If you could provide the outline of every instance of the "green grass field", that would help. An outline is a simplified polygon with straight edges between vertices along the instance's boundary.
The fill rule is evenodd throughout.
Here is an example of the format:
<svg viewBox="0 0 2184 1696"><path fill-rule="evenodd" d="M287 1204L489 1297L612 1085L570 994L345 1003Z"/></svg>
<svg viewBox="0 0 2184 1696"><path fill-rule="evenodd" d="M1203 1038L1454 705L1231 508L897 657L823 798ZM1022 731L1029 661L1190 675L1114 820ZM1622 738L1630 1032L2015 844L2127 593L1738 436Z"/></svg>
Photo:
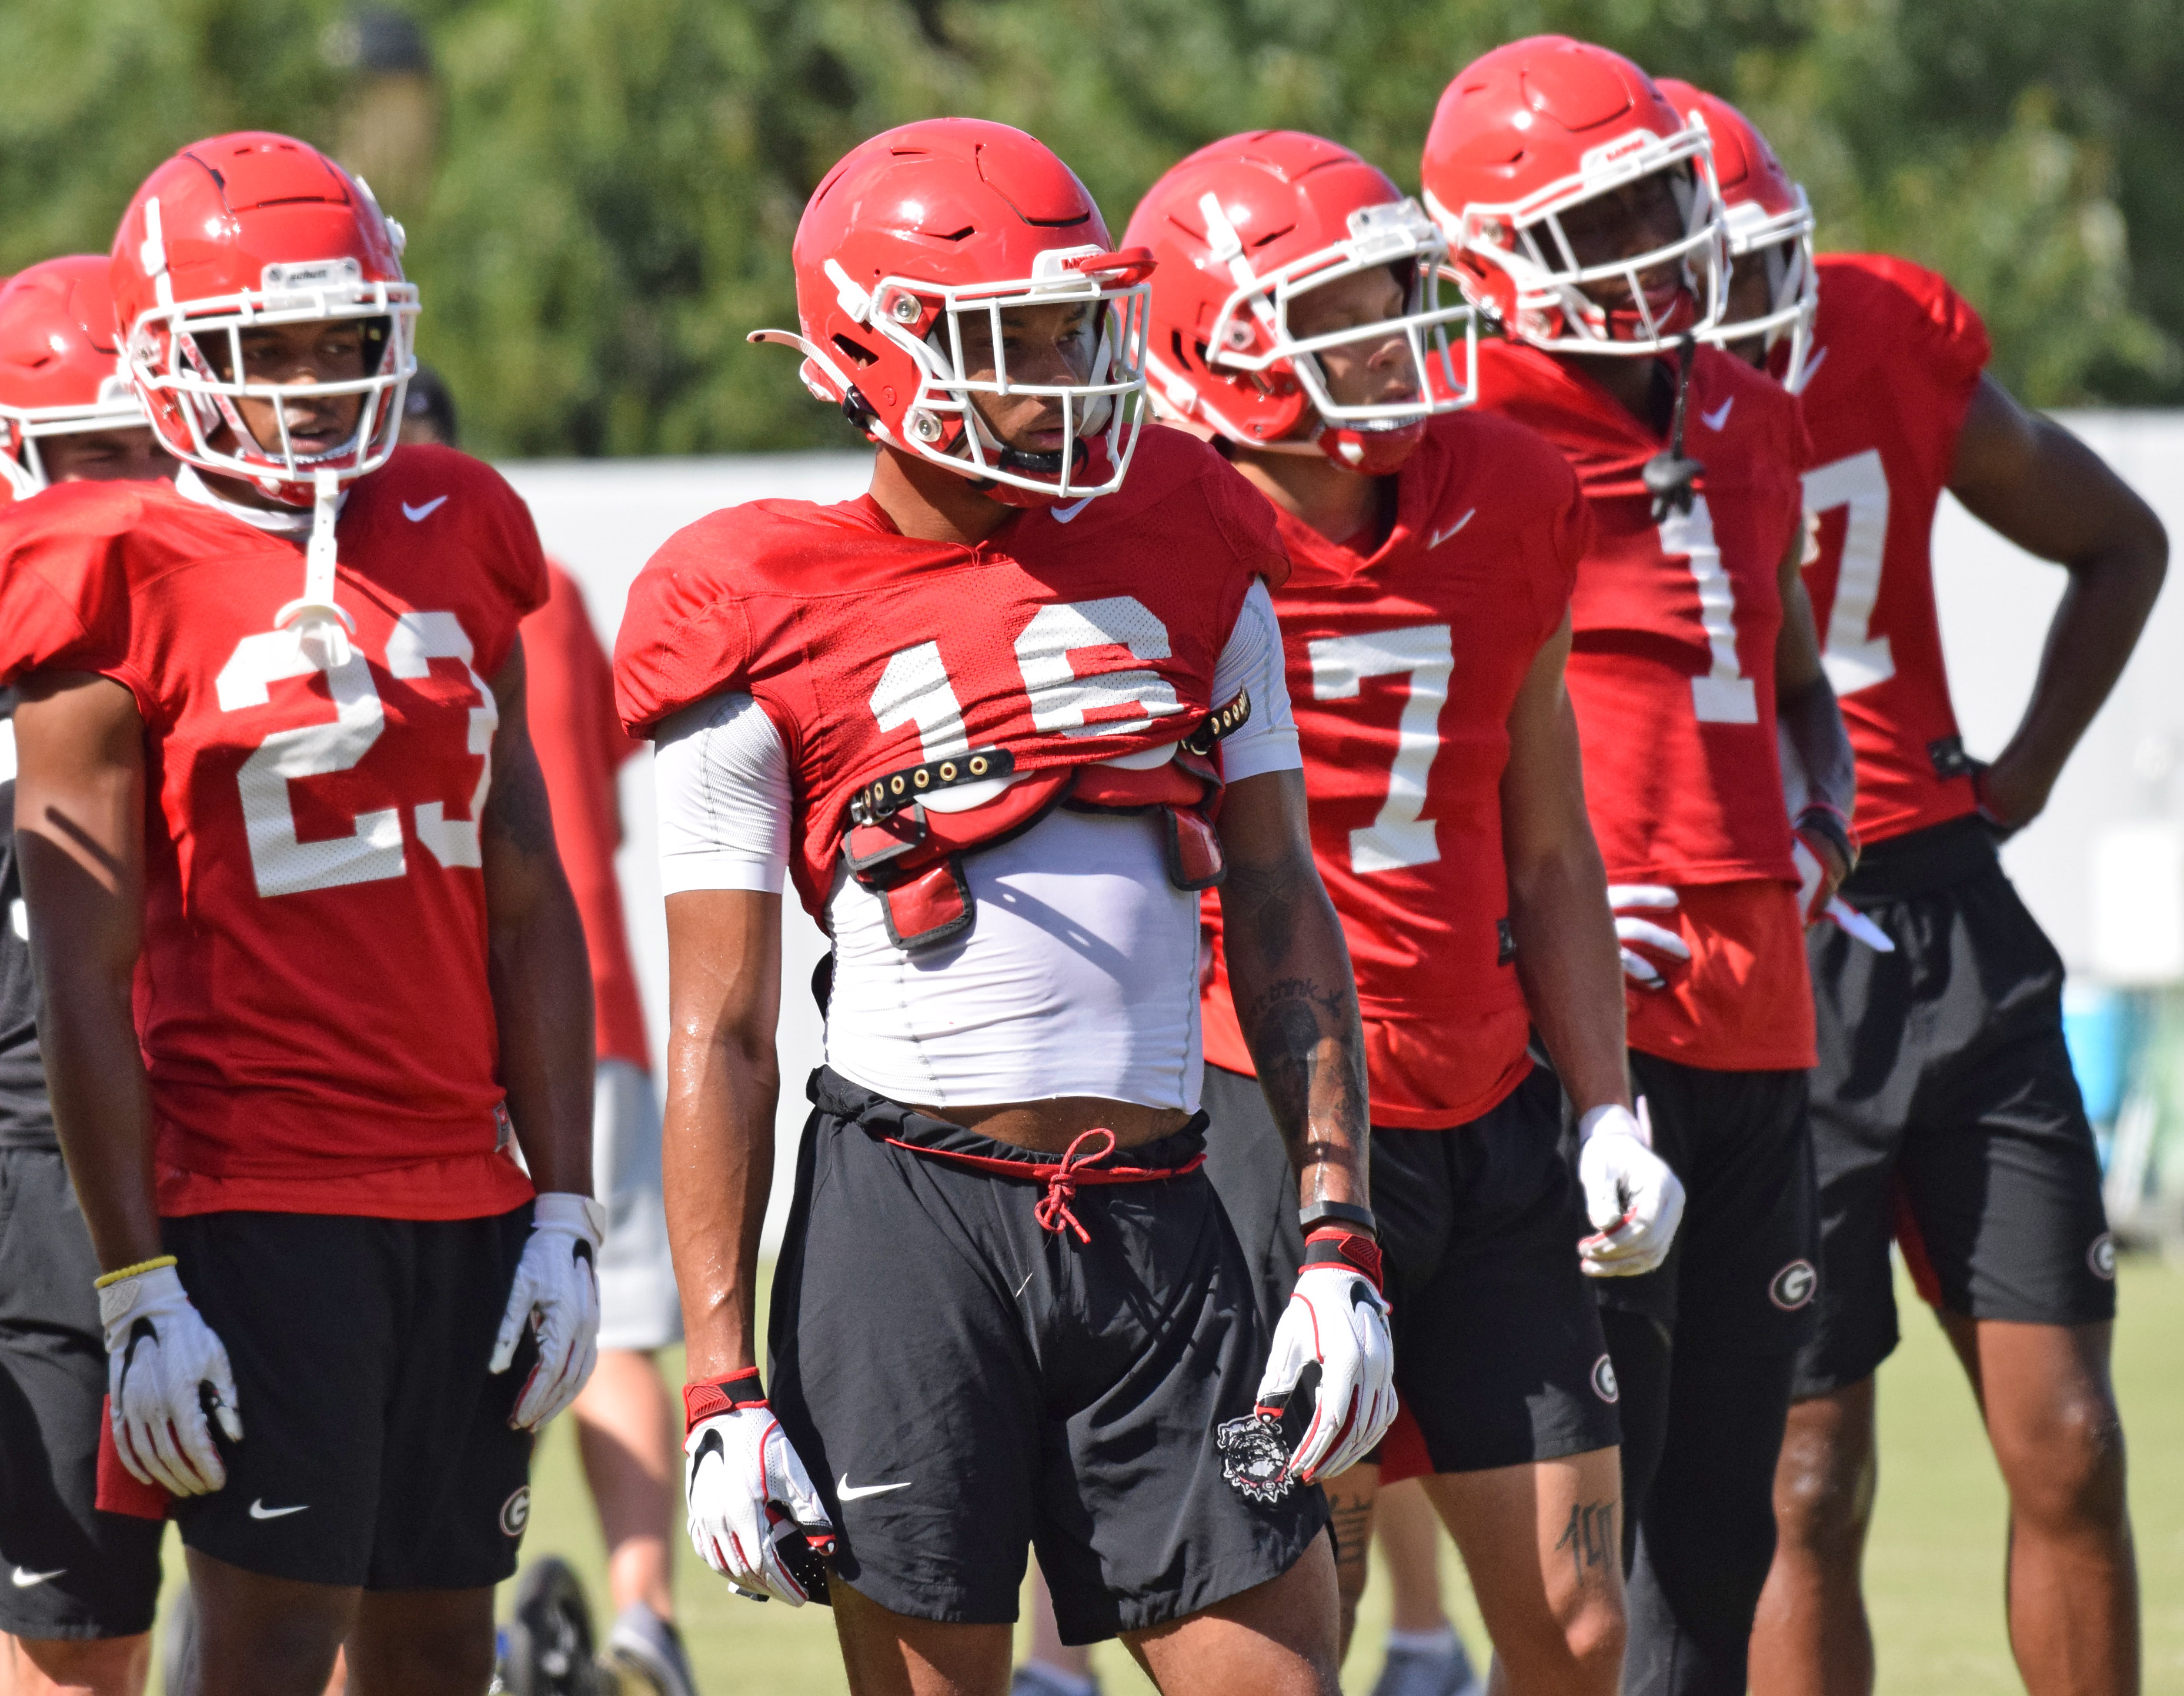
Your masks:
<svg viewBox="0 0 2184 1696"><path fill-rule="evenodd" d="M1867 1574L1884 1696L2003 1696L2018 1689L2002 1617L2003 1499L1968 1389L1942 1336L1904 1288L1905 1342L1880 1375L1883 1479ZM2131 1488L2143 1595L2148 1693L2184 1693L2184 1269L2137 1257L2123 1263L2116 1375L2129 1437ZM829 1616L822 1610L738 1601L680 1543L682 1623L706 1696L842 1691ZM555 1551L577 1566L604 1615L603 1547L577 1465L574 1442L566 1420L551 1430L541 1449L526 1558ZM1346 1683L1353 1692L1368 1690L1376 1672L1387 1597L1378 1580L1368 1593ZM1097 1652L1095 1666L1112 1696L1150 1688L1124 1653L1111 1643ZM1485 1643L1456 1555L1444 1544L1448 1586L1462 1626L1476 1653ZM170 1567L180 1564L170 1537Z"/></svg>

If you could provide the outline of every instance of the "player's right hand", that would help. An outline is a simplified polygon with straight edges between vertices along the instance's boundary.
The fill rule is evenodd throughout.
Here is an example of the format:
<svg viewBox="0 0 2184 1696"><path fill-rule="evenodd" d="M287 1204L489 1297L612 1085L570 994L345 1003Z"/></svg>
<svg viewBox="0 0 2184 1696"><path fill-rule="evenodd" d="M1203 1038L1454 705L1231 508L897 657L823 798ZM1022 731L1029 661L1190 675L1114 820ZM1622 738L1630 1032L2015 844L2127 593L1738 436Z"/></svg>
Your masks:
<svg viewBox="0 0 2184 1696"><path fill-rule="evenodd" d="M224 1487L227 1475L213 1440L205 1409L204 1392L209 1388L212 1413L231 1442L244 1436L228 1353L186 1295L171 1259L147 1269L101 1286L97 1292L109 1360L109 1400L114 1437L120 1461L137 1480L182 1497L208 1493Z"/></svg>
<svg viewBox="0 0 2184 1696"><path fill-rule="evenodd" d="M806 1470L765 1400L735 1401L727 1410L693 1420L685 1440L688 1534L699 1555L739 1593L756 1601L776 1598L799 1607L810 1598L807 1588L790 1570L797 1554L783 1545L794 1537L816 1557L831 1554L836 1532ZM686 1406L695 1411L699 1404L691 1392L710 1386L686 1388Z"/></svg>
<svg viewBox="0 0 2184 1696"><path fill-rule="evenodd" d="M1369 1236L1324 1226L1307 1239L1305 1263L1273 1336L1269 1359L1255 1398L1262 1412L1295 1413L1288 1404L1310 1366L1318 1368L1310 1418L1291 1454L1287 1471L1307 1483L1339 1475L1364 1458L1381 1439L1398 1412L1388 1304L1380 1289L1379 1250Z"/></svg>
<svg viewBox="0 0 2184 1696"><path fill-rule="evenodd" d="M1645 948L1678 964L1689 962L1692 951L1672 927L1680 903L1674 889L1658 885L1608 885L1606 893L1613 913L1624 974L1628 979L1646 990L1659 990L1666 983L1661 968L1637 949Z"/></svg>
<svg viewBox="0 0 2184 1696"><path fill-rule="evenodd" d="M1580 1119L1579 1171L1589 1219L1596 1230L1580 1242L1581 1271L1591 1277L1632 1276L1654 1271L1667 1257L1685 1207L1685 1193L1679 1178L1652 1149L1649 1113L1641 1096L1635 1114L1617 1103L1595 1107Z"/></svg>

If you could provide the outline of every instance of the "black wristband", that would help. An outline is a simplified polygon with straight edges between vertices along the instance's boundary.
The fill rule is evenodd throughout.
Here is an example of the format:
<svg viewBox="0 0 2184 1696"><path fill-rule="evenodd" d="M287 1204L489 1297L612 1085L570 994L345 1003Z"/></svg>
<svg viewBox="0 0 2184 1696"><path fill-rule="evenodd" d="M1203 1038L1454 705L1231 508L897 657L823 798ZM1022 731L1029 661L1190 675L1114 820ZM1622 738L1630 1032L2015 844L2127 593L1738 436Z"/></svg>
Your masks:
<svg viewBox="0 0 2184 1696"><path fill-rule="evenodd" d="M1334 1223L1356 1228L1377 1238L1377 1220L1370 1208L1346 1202L1322 1200L1301 1209L1300 1213L1300 1224L1306 1235L1322 1224Z"/></svg>
<svg viewBox="0 0 2184 1696"><path fill-rule="evenodd" d="M1838 810L1830 806L1817 805L1808 806L1796 817L1794 828L1825 837L1836 847L1845 865L1846 872L1855 869L1860 856L1858 839Z"/></svg>

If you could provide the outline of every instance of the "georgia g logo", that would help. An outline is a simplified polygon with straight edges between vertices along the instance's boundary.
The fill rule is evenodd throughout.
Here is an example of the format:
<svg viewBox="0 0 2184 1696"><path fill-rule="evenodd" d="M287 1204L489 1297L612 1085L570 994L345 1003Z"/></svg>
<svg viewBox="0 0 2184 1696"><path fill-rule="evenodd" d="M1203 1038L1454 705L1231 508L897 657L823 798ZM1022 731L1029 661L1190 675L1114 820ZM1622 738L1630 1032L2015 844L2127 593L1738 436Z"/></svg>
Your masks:
<svg viewBox="0 0 2184 1696"><path fill-rule="evenodd" d="M531 1491L527 1483L518 1487L503 1504L499 1516L500 1528L504 1536L513 1539L521 1537L526 1528L531 1506Z"/></svg>
<svg viewBox="0 0 2184 1696"><path fill-rule="evenodd" d="M2113 1234L2104 1230L2094 1238L2088 1249L2086 1258L2089 1268L2096 1276L2105 1281L2113 1281L2116 1275L2117 1252Z"/></svg>
<svg viewBox="0 0 2184 1696"><path fill-rule="evenodd" d="M1591 1375L1591 1386L1602 1402L1614 1405L1619 1399L1619 1386L1612 1360L1608 1354L1603 1353L1596 1362Z"/></svg>
<svg viewBox="0 0 2184 1696"><path fill-rule="evenodd" d="M1769 1286L1769 1298L1777 1308L1786 1312L1795 1312L1810 1301L1817 1287L1818 1274L1809 1261L1800 1258L1789 1263L1776 1274Z"/></svg>

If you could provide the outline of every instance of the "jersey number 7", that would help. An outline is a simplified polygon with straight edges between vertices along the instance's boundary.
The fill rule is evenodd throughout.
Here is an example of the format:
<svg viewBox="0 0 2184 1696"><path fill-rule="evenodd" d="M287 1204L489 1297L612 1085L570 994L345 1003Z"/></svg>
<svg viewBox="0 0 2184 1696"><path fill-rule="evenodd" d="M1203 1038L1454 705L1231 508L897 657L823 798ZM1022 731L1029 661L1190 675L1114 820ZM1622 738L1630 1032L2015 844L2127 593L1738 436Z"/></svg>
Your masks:
<svg viewBox="0 0 2184 1696"><path fill-rule="evenodd" d="M1406 678L1406 695L1384 800L1373 824L1351 832L1351 868L1361 875L1436 862L1440 857L1435 822L1423 817L1431 767L1440 747L1440 722L1453 667L1451 628L1440 624L1317 639L1309 644L1314 697L1321 700L1356 699L1366 678L1401 675Z"/></svg>

